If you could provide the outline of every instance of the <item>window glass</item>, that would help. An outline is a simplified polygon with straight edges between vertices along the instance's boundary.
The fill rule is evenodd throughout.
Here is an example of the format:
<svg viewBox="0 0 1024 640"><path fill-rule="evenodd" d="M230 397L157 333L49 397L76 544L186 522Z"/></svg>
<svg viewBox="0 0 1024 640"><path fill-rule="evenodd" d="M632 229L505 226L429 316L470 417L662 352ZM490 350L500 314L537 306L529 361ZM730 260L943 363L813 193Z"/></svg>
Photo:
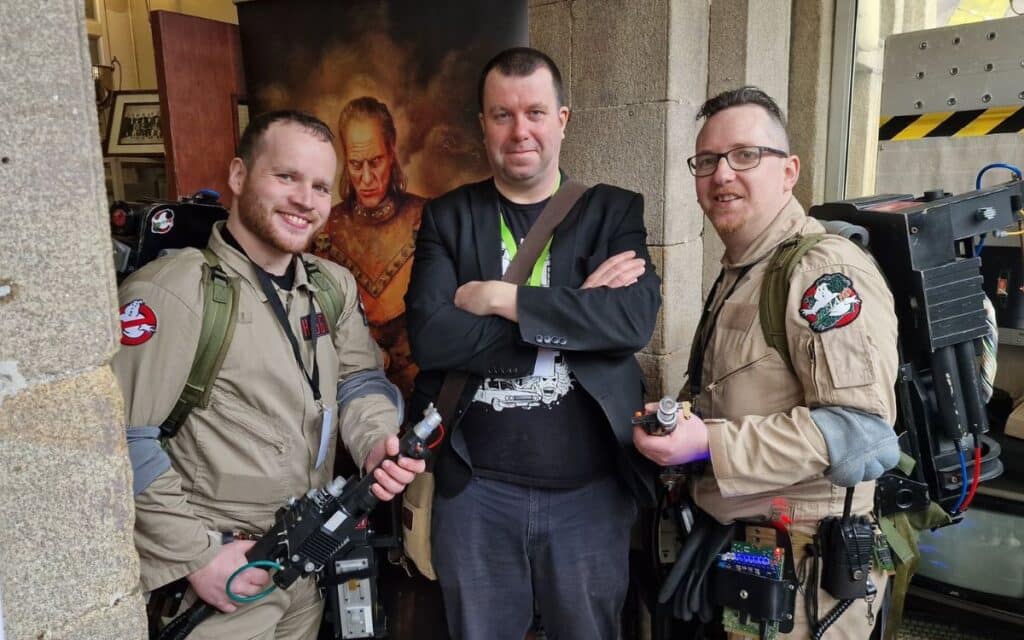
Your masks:
<svg viewBox="0 0 1024 640"><path fill-rule="evenodd" d="M1018 13L1024 13L1024 0L1016 0L1017 7L1007 0L857 0L855 37L852 46L854 53L850 98L849 140L846 158L845 197L855 197L874 194L883 73L884 45L886 37L896 34L1014 16Z"/></svg>

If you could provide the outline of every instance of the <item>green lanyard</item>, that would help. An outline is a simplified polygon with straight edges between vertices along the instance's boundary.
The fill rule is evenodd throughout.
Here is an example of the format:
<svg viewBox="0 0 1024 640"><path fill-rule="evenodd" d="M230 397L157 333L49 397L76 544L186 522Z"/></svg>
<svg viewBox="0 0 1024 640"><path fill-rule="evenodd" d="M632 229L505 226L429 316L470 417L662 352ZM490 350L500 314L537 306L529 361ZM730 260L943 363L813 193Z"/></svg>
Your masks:
<svg viewBox="0 0 1024 640"><path fill-rule="evenodd" d="M530 277L526 283L530 286L542 286L542 277L544 268L549 256L552 238L549 238L535 264ZM518 246L502 215L499 206L499 213L500 229L502 241L509 255L510 262L514 259L518 249ZM552 196L560 186L561 177L560 173Z"/></svg>

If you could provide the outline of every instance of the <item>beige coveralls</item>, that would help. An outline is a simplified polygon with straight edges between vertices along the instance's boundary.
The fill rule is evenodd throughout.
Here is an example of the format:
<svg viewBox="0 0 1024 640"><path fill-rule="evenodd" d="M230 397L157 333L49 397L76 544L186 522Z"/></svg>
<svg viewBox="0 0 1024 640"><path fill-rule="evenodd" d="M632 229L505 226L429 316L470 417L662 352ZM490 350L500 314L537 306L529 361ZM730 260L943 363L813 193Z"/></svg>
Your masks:
<svg viewBox="0 0 1024 640"><path fill-rule="evenodd" d="M322 414L285 334L266 299L251 261L222 240L219 223L208 243L228 275L240 277L239 311L234 335L206 409L195 408L166 448L173 466L136 497L135 541L140 556L142 588L148 591L182 577L209 563L220 546L220 531L264 532L273 524L275 511L287 500L330 481L339 426L344 443L360 466L375 442L397 431L397 410L384 396L370 395L350 401L337 415L336 388L339 381L356 372L381 368L382 359L359 309L355 280L345 268L307 255L341 284L343 310L333 331L315 341L323 407L334 408L324 463L315 467L321 444ZM124 395L129 426L159 426L169 414L185 383L197 347L203 314L202 267L204 260L200 252L192 249L150 263L121 285L119 295L122 308L139 299L149 311L144 322L125 323L122 312L122 345L112 363ZM299 580L287 592L280 589L254 604L241 605L233 614L213 616L197 628L189 638L315 638L323 603L311 580ZM278 291L298 342L306 371L312 372L313 341L303 335L301 320L310 313L310 293L315 287L299 262L292 291Z"/></svg>
<svg viewBox="0 0 1024 640"><path fill-rule="evenodd" d="M894 387L898 366L896 321L891 293L870 257L852 242L830 234L799 262L790 285L786 314L787 340L796 376L765 340L759 320L759 300L767 266L776 247L794 234L822 233L824 229L793 198L751 246L733 263L723 258L724 275L710 310L722 308L706 348L700 391L695 407L708 425L711 461L705 473L692 483L694 502L721 522L770 518L773 499L781 498L792 511L795 563L799 567L807 538L813 534L820 518L841 514L846 490L833 484L823 476L830 463L824 438L811 418L810 409L825 406L840 406L875 414L891 424L896 416ZM850 318L857 301L851 297L838 307L849 323L831 328L819 317L825 310L814 296L823 276L837 273L848 277L859 302L859 313ZM854 602L825 635L824 639L866 639L870 632L868 606L863 600ZM873 508L874 482L861 482L854 490L853 513L868 514ZM786 638L806 638L810 635L802 595L798 595L795 614L796 627ZM888 576L876 571L871 576L879 591L872 611L879 612ZM829 611L836 602L823 591L819 591L819 618ZM744 266L754 265L724 301Z"/></svg>

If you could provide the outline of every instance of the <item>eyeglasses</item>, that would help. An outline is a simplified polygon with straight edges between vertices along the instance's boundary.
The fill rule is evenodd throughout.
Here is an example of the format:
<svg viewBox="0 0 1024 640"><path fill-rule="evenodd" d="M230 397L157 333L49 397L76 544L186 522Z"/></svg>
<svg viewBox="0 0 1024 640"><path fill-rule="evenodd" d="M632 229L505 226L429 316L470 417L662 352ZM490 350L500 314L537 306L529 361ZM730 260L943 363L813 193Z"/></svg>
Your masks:
<svg viewBox="0 0 1024 640"><path fill-rule="evenodd" d="M735 171L746 171L759 166L763 155L768 154L784 158L790 156L787 152L774 148L762 146L737 147L725 153L703 153L695 155L687 159L688 166L692 174L697 177L704 177L712 175L718 168L721 158L725 158L729 166Z"/></svg>

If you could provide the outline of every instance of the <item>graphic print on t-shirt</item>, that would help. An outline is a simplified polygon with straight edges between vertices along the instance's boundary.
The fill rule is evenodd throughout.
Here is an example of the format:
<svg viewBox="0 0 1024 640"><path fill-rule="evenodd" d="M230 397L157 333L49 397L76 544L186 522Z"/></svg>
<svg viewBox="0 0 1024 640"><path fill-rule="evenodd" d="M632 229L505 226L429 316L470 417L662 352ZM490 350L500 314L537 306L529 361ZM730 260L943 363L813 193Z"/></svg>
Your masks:
<svg viewBox="0 0 1024 640"><path fill-rule="evenodd" d="M484 380L474 396L474 401L488 405L496 411L510 408L529 409L540 406L550 407L560 401L575 385L568 367L560 353L556 352L554 360L554 376L526 376L518 378L488 378ZM550 275L550 256L546 257L541 276L541 286L548 286ZM502 273L508 268L511 258L506 247L502 243Z"/></svg>

